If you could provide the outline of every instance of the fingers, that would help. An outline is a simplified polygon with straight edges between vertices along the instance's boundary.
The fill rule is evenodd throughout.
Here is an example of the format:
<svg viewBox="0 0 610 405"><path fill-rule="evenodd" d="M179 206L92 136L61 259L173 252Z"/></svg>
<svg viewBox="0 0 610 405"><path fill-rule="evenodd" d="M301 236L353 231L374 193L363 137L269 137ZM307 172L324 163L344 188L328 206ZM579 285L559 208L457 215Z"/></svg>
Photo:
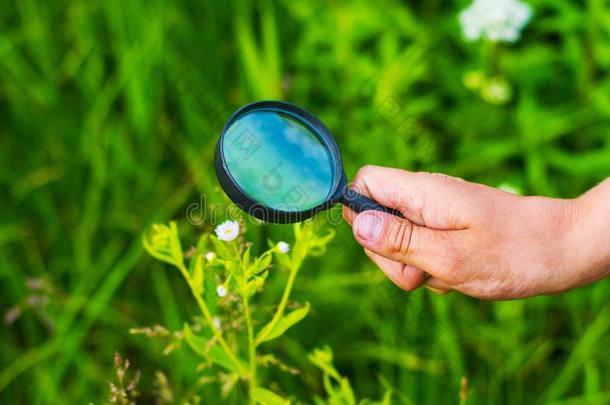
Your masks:
<svg viewBox="0 0 610 405"><path fill-rule="evenodd" d="M410 290L423 284L427 272L431 277L425 284L437 292L445 292L452 289L445 281L453 279L452 272L456 267L462 233L475 221L480 209L476 196L486 191L481 186L444 175L425 173L415 173L396 169L373 166L365 166L357 174L351 187L357 192L378 202L383 205L400 211L406 219L377 211L365 211L358 214L344 207L343 216L352 227L355 238L364 247L371 258L395 284L404 289Z"/></svg>
<svg viewBox="0 0 610 405"><path fill-rule="evenodd" d="M477 201L472 198L472 191L477 185L447 175L424 173L416 173L397 169L374 166L365 166L359 170L354 178L350 187L356 191L376 201L385 206L396 209L414 224L437 229L463 229L468 227L470 221L477 213Z"/></svg>
<svg viewBox="0 0 610 405"><path fill-rule="evenodd" d="M346 206L343 206L342 211L343 217L346 222L351 226L353 223L353 221L357 215L357 213Z"/></svg>
<svg viewBox="0 0 610 405"><path fill-rule="evenodd" d="M390 280L400 288L407 291L413 290L421 286L426 281L426 274L422 271L413 266L409 265L386 258L365 248L365 252L370 259L379 267Z"/></svg>
<svg viewBox="0 0 610 405"><path fill-rule="evenodd" d="M430 290L439 294L446 294L452 291L451 286L439 280L429 276L424 272L413 266L392 260L366 249L363 249L367 255L383 272L395 285L404 290L409 291L415 290L423 285Z"/></svg>
<svg viewBox="0 0 610 405"><path fill-rule="evenodd" d="M454 254L457 250L459 239L458 233L464 231L443 231L424 227L414 224L407 220L380 211L365 211L355 216L353 220L353 233L357 241L365 248L388 259L415 267L436 277L446 279L447 274L454 266Z"/></svg>

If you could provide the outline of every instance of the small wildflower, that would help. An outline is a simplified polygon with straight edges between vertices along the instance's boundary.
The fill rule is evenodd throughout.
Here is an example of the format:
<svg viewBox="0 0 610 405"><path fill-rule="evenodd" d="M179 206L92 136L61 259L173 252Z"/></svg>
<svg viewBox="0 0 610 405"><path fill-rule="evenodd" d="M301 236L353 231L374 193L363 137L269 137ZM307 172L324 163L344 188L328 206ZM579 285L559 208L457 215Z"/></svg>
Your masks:
<svg viewBox="0 0 610 405"><path fill-rule="evenodd" d="M155 388L155 392L157 397L157 403L161 405L162 404L170 404L174 403L174 395L171 389L168 379L165 374L160 371L155 371L155 380L154 384Z"/></svg>
<svg viewBox="0 0 610 405"><path fill-rule="evenodd" d="M223 241L231 241L235 239L239 235L240 227L238 222L236 221L227 220L215 228L215 232L218 238Z"/></svg>
<svg viewBox="0 0 610 405"><path fill-rule="evenodd" d="M216 256L217 255L213 252L208 252L205 254L205 258L207 262L211 262L215 260Z"/></svg>
<svg viewBox="0 0 610 405"><path fill-rule="evenodd" d="M221 297L225 297L227 293L227 291L224 285L220 284L222 285L218 285L216 291L218 296Z"/></svg>
<svg viewBox="0 0 610 405"><path fill-rule="evenodd" d="M26 283L27 287L31 290L43 290L45 287L45 282L42 278L34 277L28 277L26 281Z"/></svg>
<svg viewBox="0 0 610 405"><path fill-rule="evenodd" d="M214 316L212 320L213 320L213 324L214 324L216 328L220 329L221 327L221 321L219 317L218 316Z"/></svg>
<svg viewBox="0 0 610 405"><path fill-rule="evenodd" d="M482 37L492 41L505 42L513 43L519 39L521 31L530 20L532 15L532 11L529 5L518 0L474 0L471 5L460 13L459 18L464 35L470 41L478 40Z"/></svg>
<svg viewBox="0 0 610 405"><path fill-rule="evenodd" d="M125 379L130 364L128 359L124 359L117 351L114 356L114 367L116 371L117 381L115 382L109 381L108 383L110 392L109 399L111 403L128 404L135 404L135 400L139 395L137 388L140 378L140 374L139 370L135 372L133 379L129 380Z"/></svg>
<svg viewBox="0 0 610 405"><path fill-rule="evenodd" d="M277 245L278 251L281 253L288 253L290 250L290 245L287 243L283 241L280 241Z"/></svg>
<svg viewBox="0 0 610 405"><path fill-rule="evenodd" d="M460 396L461 402L465 402L468 398L468 393L469 389L468 384L468 380L466 376L461 377L460 386Z"/></svg>
<svg viewBox="0 0 610 405"><path fill-rule="evenodd" d="M20 317L22 312L20 307L18 306L13 306L13 307L9 309L6 313L4 317L4 322L9 325L13 323Z"/></svg>
<svg viewBox="0 0 610 405"><path fill-rule="evenodd" d="M491 104L500 105L504 104L511 100L512 96L512 90L510 85L504 78L500 77L494 77L487 81L483 88L481 90L481 97L486 101Z"/></svg>
<svg viewBox="0 0 610 405"><path fill-rule="evenodd" d="M48 301L48 297L44 295L31 295L27 297L26 302L29 307L42 307L46 305Z"/></svg>
<svg viewBox="0 0 610 405"><path fill-rule="evenodd" d="M129 334L142 334L152 338L153 337L165 337L170 335L172 333L168 329L161 325L156 324L156 325L139 328L133 328L129 329Z"/></svg>

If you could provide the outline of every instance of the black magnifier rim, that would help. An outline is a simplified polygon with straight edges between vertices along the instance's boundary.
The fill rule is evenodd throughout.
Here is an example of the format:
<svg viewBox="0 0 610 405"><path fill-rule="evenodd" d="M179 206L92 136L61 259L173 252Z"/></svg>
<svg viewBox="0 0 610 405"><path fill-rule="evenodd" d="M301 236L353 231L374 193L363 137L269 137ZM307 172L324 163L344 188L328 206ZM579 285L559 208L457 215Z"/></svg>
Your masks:
<svg viewBox="0 0 610 405"><path fill-rule="evenodd" d="M223 128L215 149L214 163L216 175L221 186L229 198L244 211L253 216L266 222L286 224L304 221L320 211L332 207L340 198L342 189L346 182L340 151L330 131L322 122L309 112L293 104L284 101L264 100L248 104L240 108L232 114ZM279 210L265 205L255 200L239 186L229 171L224 155L224 139L227 132L234 122L245 115L256 111L272 111L289 115L295 118L302 124L309 128L312 132L326 147L334 164L333 183L326 201L310 209L299 211L289 211Z"/></svg>

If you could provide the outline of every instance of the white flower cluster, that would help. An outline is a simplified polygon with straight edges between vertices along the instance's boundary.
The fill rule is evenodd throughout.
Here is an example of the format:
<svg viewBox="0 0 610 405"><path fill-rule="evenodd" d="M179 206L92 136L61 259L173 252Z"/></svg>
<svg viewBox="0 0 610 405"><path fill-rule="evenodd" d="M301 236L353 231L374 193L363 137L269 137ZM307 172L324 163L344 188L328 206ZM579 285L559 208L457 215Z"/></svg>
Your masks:
<svg viewBox="0 0 610 405"><path fill-rule="evenodd" d="M459 17L464 35L467 39L473 41L483 37L492 41L513 42L519 39L521 31L532 17L532 10L530 6L518 0L474 0L472 4L466 9L461 12Z"/></svg>

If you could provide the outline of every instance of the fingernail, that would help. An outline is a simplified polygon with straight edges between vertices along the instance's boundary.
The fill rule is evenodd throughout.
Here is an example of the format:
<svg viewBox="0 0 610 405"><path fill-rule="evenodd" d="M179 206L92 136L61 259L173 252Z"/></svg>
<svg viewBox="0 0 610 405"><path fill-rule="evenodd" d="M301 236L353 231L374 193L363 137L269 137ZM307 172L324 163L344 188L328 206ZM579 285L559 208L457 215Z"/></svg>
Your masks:
<svg viewBox="0 0 610 405"><path fill-rule="evenodd" d="M377 239L380 235L382 230L383 225L383 221L382 217L377 214L373 212L365 212L358 215L356 219L356 232L359 238L363 240L369 241L373 241Z"/></svg>

